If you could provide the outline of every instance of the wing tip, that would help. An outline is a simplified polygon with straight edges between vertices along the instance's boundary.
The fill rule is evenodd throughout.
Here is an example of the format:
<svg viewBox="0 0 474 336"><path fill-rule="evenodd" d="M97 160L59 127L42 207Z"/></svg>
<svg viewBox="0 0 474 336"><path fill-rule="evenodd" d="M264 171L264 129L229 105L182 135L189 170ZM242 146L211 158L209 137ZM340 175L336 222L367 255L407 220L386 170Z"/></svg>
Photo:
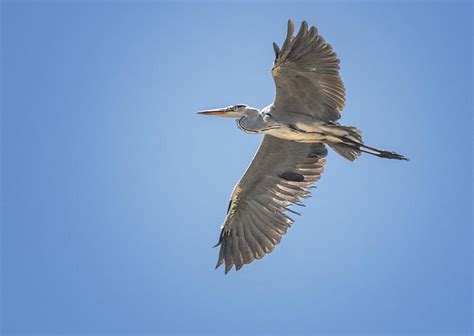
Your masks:
<svg viewBox="0 0 474 336"><path fill-rule="evenodd" d="M275 42L273 42L273 47L275 54L275 60L277 60L281 50L280 49L277 43Z"/></svg>
<svg viewBox="0 0 474 336"><path fill-rule="evenodd" d="M309 30L309 39L312 40L318 35L318 31L316 27L315 26L311 26L311 28Z"/></svg>
<svg viewBox="0 0 474 336"><path fill-rule="evenodd" d="M308 24L304 19L301 24L300 30L307 31L308 29Z"/></svg>
<svg viewBox="0 0 474 336"><path fill-rule="evenodd" d="M292 36L294 31L294 25L291 19L288 19L288 27L287 34L288 36Z"/></svg>
<svg viewBox="0 0 474 336"><path fill-rule="evenodd" d="M229 273L233 266L233 264L227 264L226 263L225 268L224 274L227 275Z"/></svg>
<svg viewBox="0 0 474 336"><path fill-rule="evenodd" d="M215 267L215 269L217 269L222 265L223 261L224 260L219 259L216 264Z"/></svg>

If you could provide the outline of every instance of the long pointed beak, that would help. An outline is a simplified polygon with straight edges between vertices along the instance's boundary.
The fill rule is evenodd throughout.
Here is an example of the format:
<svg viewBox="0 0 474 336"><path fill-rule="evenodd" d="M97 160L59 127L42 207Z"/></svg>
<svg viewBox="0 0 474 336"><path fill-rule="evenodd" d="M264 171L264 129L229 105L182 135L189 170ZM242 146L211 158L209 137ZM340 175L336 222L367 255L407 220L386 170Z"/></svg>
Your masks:
<svg viewBox="0 0 474 336"><path fill-rule="evenodd" d="M226 111L226 109L219 108L221 109L219 109L205 110L197 112L197 114L208 115L214 115L221 116L225 115L228 111Z"/></svg>

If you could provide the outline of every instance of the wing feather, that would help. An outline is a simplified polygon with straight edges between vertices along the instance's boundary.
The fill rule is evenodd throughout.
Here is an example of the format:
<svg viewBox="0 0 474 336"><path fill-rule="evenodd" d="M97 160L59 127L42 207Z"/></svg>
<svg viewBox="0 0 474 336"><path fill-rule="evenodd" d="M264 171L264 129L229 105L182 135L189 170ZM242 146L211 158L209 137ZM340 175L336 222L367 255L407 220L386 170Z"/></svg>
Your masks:
<svg viewBox="0 0 474 336"><path fill-rule="evenodd" d="M227 273L231 270L234 263L233 261L232 252L232 238L228 238L231 236L229 235L225 235L226 238L224 244L221 248L225 249L224 250L225 274L226 273Z"/></svg>
<svg viewBox="0 0 474 336"><path fill-rule="evenodd" d="M241 240L237 232L232 233L230 236L232 240L232 256L233 262L238 270L239 269L243 266L243 260L241 252L241 248L239 245Z"/></svg>

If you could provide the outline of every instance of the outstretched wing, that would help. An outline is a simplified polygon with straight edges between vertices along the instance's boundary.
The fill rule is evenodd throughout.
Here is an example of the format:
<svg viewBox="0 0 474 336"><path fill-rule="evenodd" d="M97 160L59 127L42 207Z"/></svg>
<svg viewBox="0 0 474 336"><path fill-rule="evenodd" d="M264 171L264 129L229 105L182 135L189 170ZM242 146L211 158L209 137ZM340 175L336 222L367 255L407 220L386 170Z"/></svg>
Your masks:
<svg viewBox="0 0 474 336"><path fill-rule="evenodd" d="M293 24L289 19L287 35L281 50L276 43L273 43L276 56L272 72L276 87L276 95L274 104L275 110L279 113L302 113L312 116L321 121L334 121L340 118L340 114L345 104L345 89L339 74L339 65L340 61L331 47L318 32L314 26L308 30L308 25L304 20L297 35L293 36L294 28Z"/></svg>
<svg viewBox="0 0 474 336"><path fill-rule="evenodd" d="M286 211L295 212L287 207L296 204L301 205L300 198L310 196L309 188L320 178L327 153L324 144L318 143L308 144L282 140L266 134L252 162L243 176L234 189L219 240L220 250L216 268L225 262L225 273L231 270L233 264L238 271L244 264L248 264L272 251L292 224L293 220L285 214Z"/></svg>

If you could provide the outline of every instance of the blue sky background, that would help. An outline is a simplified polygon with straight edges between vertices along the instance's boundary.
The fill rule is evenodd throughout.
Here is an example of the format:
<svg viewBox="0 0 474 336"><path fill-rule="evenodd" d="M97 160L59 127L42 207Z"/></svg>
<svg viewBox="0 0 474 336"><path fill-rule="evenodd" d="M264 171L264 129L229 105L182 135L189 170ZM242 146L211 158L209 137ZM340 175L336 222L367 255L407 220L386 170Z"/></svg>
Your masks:
<svg viewBox="0 0 474 336"><path fill-rule="evenodd" d="M472 4L451 2L349 3L193 3L37 2L2 2L2 325L3 334L70 335L162 334L271 335L348 334L459 335L472 332L472 129ZM352 164L330 152L325 172L302 215L272 254L227 276L213 269L218 251L214 248L232 189L253 156L261 138L240 133L232 120L197 116L197 110L244 102L260 108L274 101L274 86L269 72L274 57L271 41L283 42L287 18L313 23L333 46L342 60L341 74L347 89L347 105L341 122L361 128L368 144L401 152L412 160L404 163L364 156Z"/></svg>

